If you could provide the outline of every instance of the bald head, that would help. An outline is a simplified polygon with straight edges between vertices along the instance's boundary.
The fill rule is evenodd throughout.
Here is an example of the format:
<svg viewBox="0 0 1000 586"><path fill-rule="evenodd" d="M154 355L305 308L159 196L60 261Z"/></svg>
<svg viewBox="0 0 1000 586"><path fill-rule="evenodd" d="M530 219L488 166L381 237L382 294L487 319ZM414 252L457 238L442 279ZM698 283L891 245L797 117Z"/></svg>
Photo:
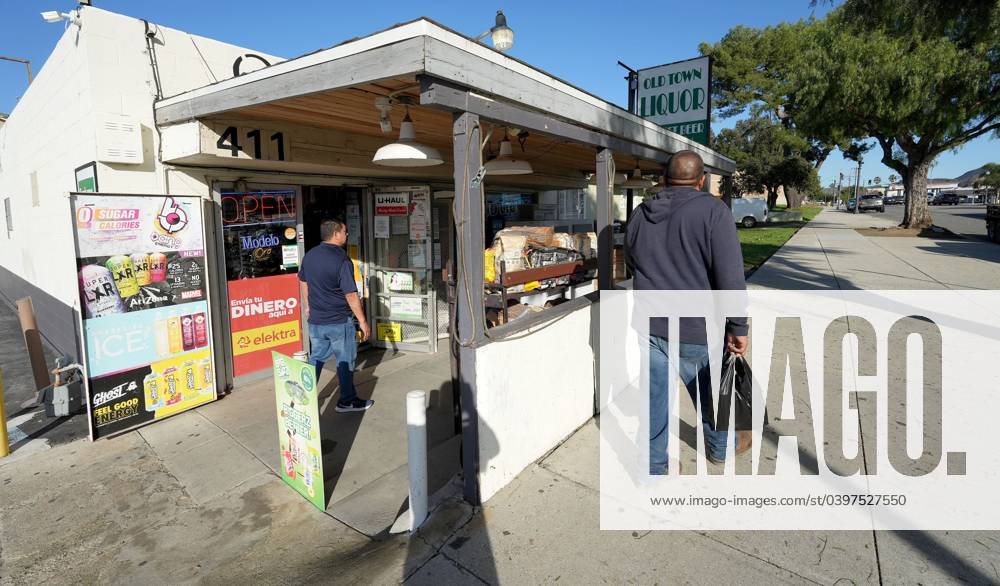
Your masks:
<svg viewBox="0 0 1000 586"><path fill-rule="evenodd" d="M667 185L687 185L696 186L703 181L704 173L704 168L702 158L696 153L689 150L682 150L673 155L668 163L666 175L666 181Z"/></svg>

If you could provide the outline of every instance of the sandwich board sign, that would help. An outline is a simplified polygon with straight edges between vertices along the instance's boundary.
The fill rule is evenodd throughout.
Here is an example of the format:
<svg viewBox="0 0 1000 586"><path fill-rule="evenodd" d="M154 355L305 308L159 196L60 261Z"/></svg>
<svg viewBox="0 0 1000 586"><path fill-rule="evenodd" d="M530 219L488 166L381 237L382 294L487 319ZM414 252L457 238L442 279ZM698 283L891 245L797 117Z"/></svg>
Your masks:
<svg viewBox="0 0 1000 586"><path fill-rule="evenodd" d="M321 511L326 509L320 430L317 381L315 368L312 364L292 358L278 352L272 352L280 454L281 462L280 471L282 479Z"/></svg>

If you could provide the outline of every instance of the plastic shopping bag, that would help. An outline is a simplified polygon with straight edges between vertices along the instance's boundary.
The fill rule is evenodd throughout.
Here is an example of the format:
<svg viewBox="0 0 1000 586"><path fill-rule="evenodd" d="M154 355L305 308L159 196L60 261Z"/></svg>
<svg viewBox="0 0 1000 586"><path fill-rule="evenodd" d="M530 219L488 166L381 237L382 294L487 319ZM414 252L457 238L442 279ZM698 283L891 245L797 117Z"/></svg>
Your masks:
<svg viewBox="0 0 1000 586"><path fill-rule="evenodd" d="M742 431L752 430L753 425L752 388L752 372L744 357L735 355L728 352L724 354L719 397L719 407L715 423L714 430L730 430L730 413L735 411L735 431ZM763 422L767 423L766 409Z"/></svg>

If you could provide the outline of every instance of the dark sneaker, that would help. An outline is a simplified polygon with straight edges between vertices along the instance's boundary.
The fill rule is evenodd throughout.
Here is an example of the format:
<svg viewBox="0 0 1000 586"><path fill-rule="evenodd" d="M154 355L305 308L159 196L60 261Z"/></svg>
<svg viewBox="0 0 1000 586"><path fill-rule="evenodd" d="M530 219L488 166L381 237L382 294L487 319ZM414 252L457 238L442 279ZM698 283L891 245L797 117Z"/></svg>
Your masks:
<svg viewBox="0 0 1000 586"><path fill-rule="evenodd" d="M357 398L348 402L337 402L335 409L336 412L359 412L367 410L374 404L374 400L365 400Z"/></svg>

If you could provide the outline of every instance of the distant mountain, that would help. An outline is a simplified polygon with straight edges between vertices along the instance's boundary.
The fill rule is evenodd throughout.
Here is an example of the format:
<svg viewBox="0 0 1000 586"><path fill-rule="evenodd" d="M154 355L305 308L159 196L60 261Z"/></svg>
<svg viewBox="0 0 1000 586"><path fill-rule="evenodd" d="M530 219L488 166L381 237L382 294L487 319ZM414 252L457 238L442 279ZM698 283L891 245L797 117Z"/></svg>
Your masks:
<svg viewBox="0 0 1000 586"><path fill-rule="evenodd" d="M954 179L958 183L960 187L970 187L977 178L983 174L986 165L967 172Z"/></svg>

